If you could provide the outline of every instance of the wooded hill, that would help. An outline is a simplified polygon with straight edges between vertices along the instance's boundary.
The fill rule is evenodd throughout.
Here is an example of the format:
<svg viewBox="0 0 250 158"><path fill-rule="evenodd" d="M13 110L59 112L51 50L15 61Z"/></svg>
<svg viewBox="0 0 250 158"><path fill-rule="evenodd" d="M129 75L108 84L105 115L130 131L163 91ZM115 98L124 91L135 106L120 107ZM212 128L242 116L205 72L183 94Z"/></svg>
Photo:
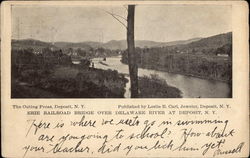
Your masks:
<svg viewBox="0 0 250 158"><path fill-rule="evenodd" d="M197 41L186 44L176 45L164 47L140 48L136 48L138 65L139 67L169 72L187 75L201 78L231 82L232 76L232 57L231 59L232 51L232 34L230 31L229 33L213 36L206 38L201 39ZM128 64L127 52L125 50L122 56L122 62Z"/></svg>
<svg viewBox="0 0 250 158"><path fill-rule="evenodd" d="M123 50L127 49L127 41L125 40L112 40L105 43L89 41L83 42L76 42L78 43L70 42L55 42L53 46L52 43L48 42L44 42L39 40L31 39L25 39L19 40L13 39L12 42L12 46L15 47L22 47L26 48L35 47L51 47L51 46L62 49L73 48L89 49L92 48L103 48L113 50L118 50L116 49ZM200 38L194 38L192 39L187 40L183 40L168 42L158 42L146 40L136 40L135 43L136 47L144 48L145 47L151 48L152 47L157 47L170 46L180 44L186 44L202 39Z"/></svg>
<svg viewBox="0 0 250 158"><path fill-rule="evenodd" d="M193 53L212 54L216 55L220 53L225 54L231 55L231 51L229 47L233 46L232 45L232 32L227 32L229 33L221 34L217 35L201 39L197 41L182 45L177 45L170 48L174 48L180 51L184 51L186 52ZM221 50L218 50L219 48L224 49L229 49L224 51L219 52L217 52Z"/></svg>

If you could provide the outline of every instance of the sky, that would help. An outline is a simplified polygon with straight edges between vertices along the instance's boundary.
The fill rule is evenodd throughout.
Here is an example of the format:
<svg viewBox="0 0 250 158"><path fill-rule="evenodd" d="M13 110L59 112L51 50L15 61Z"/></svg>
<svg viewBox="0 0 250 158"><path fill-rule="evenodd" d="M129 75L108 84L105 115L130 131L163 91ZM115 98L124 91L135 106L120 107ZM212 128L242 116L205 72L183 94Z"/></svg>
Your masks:
<svg viewBox="0 0 250 158"><path fill-rule="evenodd" d="M126 39L126 28L109 14L106 12L108 11L126 18L127 14L127 9L123 6L57 6L44 6L40 5L24 6L14 5L16 6L12 6L12 39L22 39L31 38L49 42L63 41L70 42L81 42L88 41L107 42L111 40L122 40ZM166 42L178 40L184 40L199 37L206 37L227 32L232 31L231 16L231 5L137 5L135 8L135 40L148 40L162 42ZM121 19L122 22L126 24L125 20Z"/></svg>

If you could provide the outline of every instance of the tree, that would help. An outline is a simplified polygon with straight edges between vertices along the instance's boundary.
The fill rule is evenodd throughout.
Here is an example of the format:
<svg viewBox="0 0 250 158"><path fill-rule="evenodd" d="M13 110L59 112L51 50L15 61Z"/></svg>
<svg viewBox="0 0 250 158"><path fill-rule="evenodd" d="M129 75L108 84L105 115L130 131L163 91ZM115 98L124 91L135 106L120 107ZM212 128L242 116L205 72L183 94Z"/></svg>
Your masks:
<svg viewBox="0 0 250 158"><path fill-rule="evenodd" d="M135 49L134 32L134 23L135 9L135 5L128 5L128 8L126 8L128 12L127 19L126 19L119 15L117 15L113 13L108 12L106 12L112 16L119 22L127 29L127 40L128 56L128 60L129 72L131 84L131 98L138 98L138 73L137 56ZM123 23L120 19L126 20L127 22L127 26Z"/></svg>
<svg viewBox="0 0 250 158"><path fill-rule="evenodd" d="M134 34L134 21L135 9L135 5L129 5L128 8L127 25L127 37L128 55L128 59L129 71L131 83L131 98L137 98L138 96L138 69L136 57L137 59L137 57L135 49Z"/></svg>

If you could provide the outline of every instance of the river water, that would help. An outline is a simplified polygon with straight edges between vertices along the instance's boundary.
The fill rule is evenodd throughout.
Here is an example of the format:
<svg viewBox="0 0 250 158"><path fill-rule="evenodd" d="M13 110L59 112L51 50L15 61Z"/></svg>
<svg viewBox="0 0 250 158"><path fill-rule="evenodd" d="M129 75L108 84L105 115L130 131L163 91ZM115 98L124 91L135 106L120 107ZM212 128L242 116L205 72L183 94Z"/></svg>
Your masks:
<svg viewBox="0 0 250 158"><path fill-rule="evenodd" d="M182 97L185 98L195 98L199 97L204 98L228 98L230 93L230 91L229 84L225 83L226 82L217 81L202 79L194 77L177 74L160 71L159 71L140 68L138 70L138 75L141 76L145 76L143 75L149 76L152 74L157 74L160 78L165 79L168 84L177 88L181 90L182 92ZM112 57L106 58L106 61L101 61L104 59L100 58L95 58L91 61L94 62L95 69L96 68L107 70L107 69L116 70L120 73L129 74L128 67L128 65L121 63L121 56L118 57ZM130 81L126 84L126 88L125 97L128 98L130 97ZM126 78L129 79L128 75L126 75Z"/></svg>

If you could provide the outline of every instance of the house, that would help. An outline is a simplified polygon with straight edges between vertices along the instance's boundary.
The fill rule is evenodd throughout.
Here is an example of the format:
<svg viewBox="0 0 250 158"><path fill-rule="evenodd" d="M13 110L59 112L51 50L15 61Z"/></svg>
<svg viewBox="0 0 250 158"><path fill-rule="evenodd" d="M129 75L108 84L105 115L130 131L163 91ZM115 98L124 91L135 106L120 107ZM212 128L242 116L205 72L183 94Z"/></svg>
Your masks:
<svg viewBox="0 0 250 158"><path fill-rule="evenodd" d="M37 55L40 54L42 54L42 48L36 47L33 48L33 53Z"/></svg>

